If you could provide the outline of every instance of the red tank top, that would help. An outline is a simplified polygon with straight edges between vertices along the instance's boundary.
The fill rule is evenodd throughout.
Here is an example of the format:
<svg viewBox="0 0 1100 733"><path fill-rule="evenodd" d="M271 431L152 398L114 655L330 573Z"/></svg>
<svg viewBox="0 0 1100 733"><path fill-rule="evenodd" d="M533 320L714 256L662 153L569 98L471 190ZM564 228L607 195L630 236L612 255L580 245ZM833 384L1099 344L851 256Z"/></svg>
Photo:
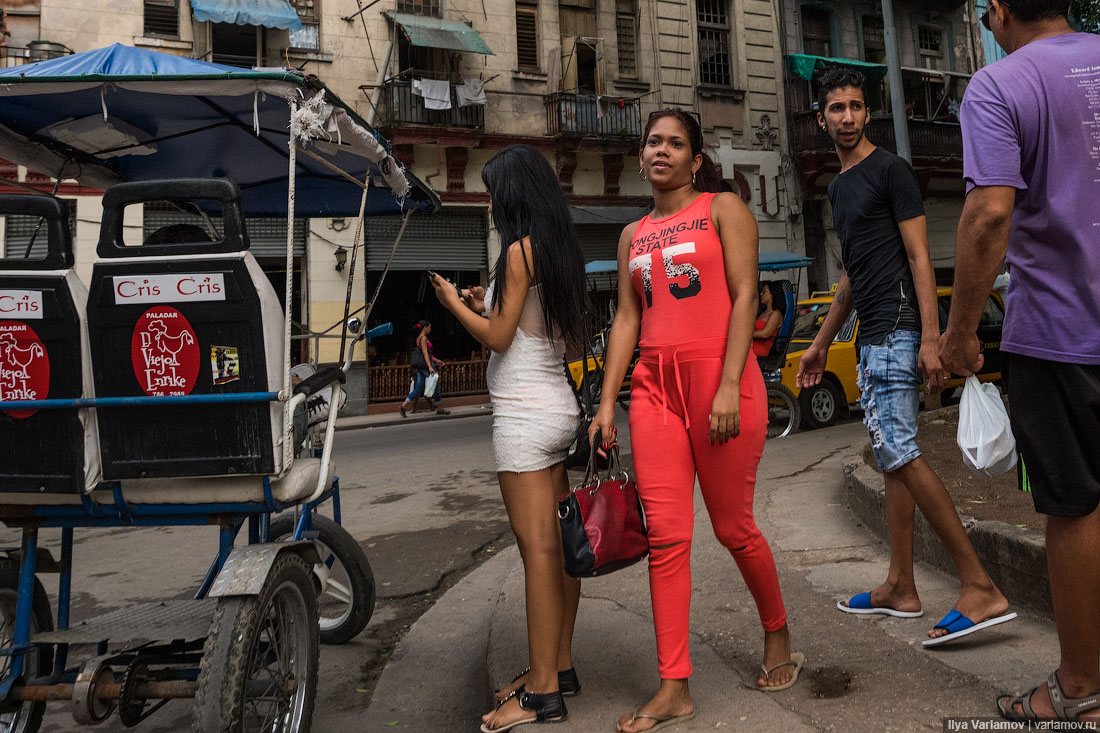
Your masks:
<svg viewBox="0 0 1100 733"><path fill-rule="evenodd" d="M639 343L641 347L663 346L688 341L719 339L723 346L727 340L732 305L725 273L722 245L710 215L713 193L703 193L688 207L667 218L656 220L646 216L636 229L630 247L629 266L632 282L643 307Z"/></svg>

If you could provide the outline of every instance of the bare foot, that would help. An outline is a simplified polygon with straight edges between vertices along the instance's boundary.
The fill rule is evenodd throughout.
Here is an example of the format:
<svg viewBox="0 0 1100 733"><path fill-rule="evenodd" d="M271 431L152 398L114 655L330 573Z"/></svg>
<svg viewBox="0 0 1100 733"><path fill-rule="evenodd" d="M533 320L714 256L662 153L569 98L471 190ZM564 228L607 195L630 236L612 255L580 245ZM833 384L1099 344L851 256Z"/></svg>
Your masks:
<svg viewBox="0 0 1100 733"><path fill-rule="evenodd" d="M1009 607L1008 601L996 587L991 584L984 588L964 588L953 607L966 617L977 623L1005 614ZM929 638L934 639L951 633L943 628L932 628L927 634Z"/></svg>
<svg viewBox="0 0 1100 733"><path fill-rule="evenodd" d="M535 720L536 716L533 711L523 709L519 704L518 697L513 697L493 711L481 717L487 728L494 730L522 720Z"/></svg>
<svg viewBox="0 0 1100 733"><path fill-rule="evenodd" d="M781 629L771 632L765 632L763 667L768 670L779 664L790 660L790 640L788 626L784 625ZM787 683L791 678L794 669L790 664L773 669L767 677L761 672L756 685L761 688L778 686Z"/></svg>
<svg viewBox="0 0 1100 733"><path fill-rule="evenodd" d="M695 709L689 693L687 679L683 680L662 680L660 688L653 698L644 705L634 714L625 714L618 719L616 729L620 733L640 733L654 727L659 722L651 718L643 718L635 716L642 713L661 717L677 717L691 714Z"/></svg>
<svg viewBox="0 0 1100 733"><path fill-rule="evenodd" d="M873 607L885 607L904 612L919 612L923 608L915 587L911 584L901 584L888 581L870 592L870 602Z"/></svg>
<svg viewBox="0 0 1100 733"><path fill-rule="evenodd" d="M1050 719L1055 718L1055 711L1050 699L1048 687L1045 681L1032 691L1030 695L1031 708L1039 718ZM1078 690L1072 688L1064 682L1062 682L1063 692L1068 696L1073 698L1090 696L1090 692L1084 689ZM1100 721L1100 709L1094 709L1078 715L1077 719L1084 721ZM1023 715L1022 703L1015 703L1010 711L1018 715Z"/></svg>

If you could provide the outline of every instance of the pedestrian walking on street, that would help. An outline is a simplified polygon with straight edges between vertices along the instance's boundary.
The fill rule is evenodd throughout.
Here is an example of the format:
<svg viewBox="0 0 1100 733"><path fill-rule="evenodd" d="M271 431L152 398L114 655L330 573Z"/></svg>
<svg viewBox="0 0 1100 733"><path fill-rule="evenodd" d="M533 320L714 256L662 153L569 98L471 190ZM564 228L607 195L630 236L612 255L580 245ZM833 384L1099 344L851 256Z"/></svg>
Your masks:
<svg viewBox="0 0 1100 733"><path fill-rule="evenodd" d="M561 722L568 714L562 697L579 693L580 684L572 662L572 638L580 594L580 581L566 575L557 508L559 497L569 490L564 459L580 425L579 410L562 364L567 344L580 344L586 299L583 259L567 206L556 177L545 157L533 147L515 144L501 151L484 166L482 176L490 197L490 214L504 244L488 292L462 291L438 276L431 278L439 300L477 340L491 350L487 378L493 409L493 444L497 473L504 502L524 565L529 666L497 696L503 698L496 710L483 716L482 732L501 731L526 723Z"/></svg>
<svg viewBox="0 0 1100 733"><path fill-rule="evenodd" d="M862 73L841 67L825 72L820 83L818 122L833 140L842 168L827 188L841 245L844 270L824 324L799 364L796 381L801 389L819 384L825 369L829 346L854 307L859 314L857 385L874 456L885 476L886 508L890 542L890 564L887 579L880 587L837 604L846 613L917 617L924 615L914 579L913 548L915 507L919 507L953 559L962 587L953 609L929 631L925 646L939 645L1016 617L1008 611L1008 602L990 578L972 546L944 484L922 458L916 439L922 373L929 381L929 393L936 394L945 387L950 375L940 362L938 310L922 200L916 176L905 160L875 145L863 134L869 118Z"/></svg>
<svg viewBox="0 0 1100 733"><path fill-rule="evenodd" d="M644 508L650 544L649 572L660 680L658 692L638 710L618 718L617 730L636 732L695 717L688 681L693 669L689 655L690 557L694 519L693 498L696 474L718 540L729 549L757 605L764 632L763 665L757 684L763 690L780 690L793 684L804 660L801 654L791 654L785 609L771 549L757 527L752 509L757 467L763 451L767 424L765 387L757 361L750 348L757 309L758 234L755 219L737 195L718 192L720 173L703 152L702 132L695 118L679 109L666 109L650 115L641 143L639 175L652 185L653 213L623 229L618 248L619 291L617 309L607 345L603 397L591 428L592 438L601 435L604 447L614 439L614 403L636 344L642 351L632 376L630 413L631 445L639 495Z"/></svg>
<svg viewBox="0 0 1100 733"><path fill-rule="evenodd" d="M1010 279L1001 350L1006 356L1006 377L1021 488L1031 492L1036 511L1046 515L1046 545L1050 586L1061 654L1060 664L1047 682L1022 695L999 698L1000 714L1014 720L1045 718L1100 722L1100 453L1094 444L1100 432L1100 175L1097 152L1100 147L1100 36L1073 32L1066 19L1069 0L993 0L981 20L1009 56L977 72L968 85L960 111L963 135L966 199L958 228L955 282L947 332L942 339L941 358L946 368L969 376L983 364L976 332L984 301L1007 255Z"/></svg>
<svg viewBox="0 0 1100 733"><path fill-rule="evenodd" d="M432 349L432 343L429 339L432 327L430 321L422 320L413 325L417 333L415 346L410 355L410 366L413 378L410 392L400 407L400 415L407 418L407 411L412 409L416 399L423 397L428 401L429 410L442 415L450 413L442 407L440 382L437 367L445 365L442 361L435 358ZM430 381L435 383L431 390L426 389ZM433 380L431 375L436 375Z"/></svg>

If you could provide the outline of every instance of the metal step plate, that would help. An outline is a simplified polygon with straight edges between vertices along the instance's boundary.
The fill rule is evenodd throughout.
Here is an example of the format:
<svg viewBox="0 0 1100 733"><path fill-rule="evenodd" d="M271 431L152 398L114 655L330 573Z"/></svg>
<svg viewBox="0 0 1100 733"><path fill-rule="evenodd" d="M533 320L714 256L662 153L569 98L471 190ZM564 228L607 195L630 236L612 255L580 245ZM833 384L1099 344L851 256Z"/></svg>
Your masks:
<svg viewBox="0 0 1100 733"><path fill-rule="evenodd" d="M200 600L176 600L141 603L119 609L76 623L68 630L59 630L36 634L31 637L31 643L70 644L109 642L168 642L178 640L193 640L205 638L217 603L216 597Z"/></svg>

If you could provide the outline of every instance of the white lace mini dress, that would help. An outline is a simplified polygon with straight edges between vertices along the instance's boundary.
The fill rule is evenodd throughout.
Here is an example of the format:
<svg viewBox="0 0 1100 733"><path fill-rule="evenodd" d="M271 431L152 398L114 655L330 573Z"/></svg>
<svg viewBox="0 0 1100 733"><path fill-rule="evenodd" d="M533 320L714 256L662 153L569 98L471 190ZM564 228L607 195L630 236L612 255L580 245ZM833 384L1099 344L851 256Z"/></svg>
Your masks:
<svg viewBox="0 0 1100 733"><path fill-rule="evenodd" d="M526 472L544 469L564 461L580 423L580 411L566 375L563 361L565 346L561 337L548 340L539 285L529 290L514 339L508 349L501 353L492 352L487 369L487 380L493 408L493 446L497 471ZM489 286L485 300L487 312L491 307L495 282Z"/></svg>

